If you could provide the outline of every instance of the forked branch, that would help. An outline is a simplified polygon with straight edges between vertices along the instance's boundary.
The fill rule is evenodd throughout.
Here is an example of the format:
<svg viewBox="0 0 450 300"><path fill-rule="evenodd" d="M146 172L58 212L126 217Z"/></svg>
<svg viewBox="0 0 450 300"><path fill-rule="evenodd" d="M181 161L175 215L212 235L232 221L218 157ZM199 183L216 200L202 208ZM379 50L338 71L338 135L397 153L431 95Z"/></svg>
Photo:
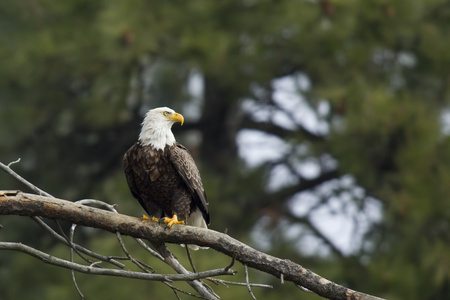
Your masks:
<svg viewBox="0 0 450 300"><path fill-rule="evenodd" d="M247 286L250 295L255 298L250 287L272 287L267 285L250 283L248 279L248 267L252 267L287 281L291 281L298 286L330 299L361 300L383 300L383 299L348 289L332 282L290 261L271 256L256 250L224 234L211 230L189 226L175 226L168 230L158 223L144 222L136 218L119 214L113 206L101 201L90 199L81 200L76 203L55 198L32 184L13 171L10 166L21 159L6 165L0 163L0 168L40 195L22 193L21 191L0 191L0 215L12 215L29 216L58 240L66 244L82 258L81 252L99 260L95 262L85 259L91 265L83 265L57 258L21 243L0 242L0 250L14 250L26 253L40 259L45 262L76 271L93 274L128 277L137 279L158 280L170 287L178 298L178 292L205 299L216 299L220 298L213 290L199 279L206 277L214 283ZM182 266L165 245L166 242L181 244L195 244L212 248L227 255L232 258L231 264L222 269L191 273ZM114 257L101 255L87 249L73 242L73 231L77 224L106 230L115 233L126 257ZM132 236L145 249L152 255L172 267L178 274L167 275L159 274L153 274L148 271L152 268L133 258L126 249L121 238L121 234ZM219 275L234 275L235 273L231 268L237 260L245 265L246 275L246 283L238 283L212 277ZM71 237L56 232L40 218L45 217L50 219L67 221L73 223ZM181 290L169 283L178 280L186 281L197 291L198 295ZM124 265L116 260L129 260L136 264L144 272L135 272L123 270ZM114 265L120 269L98 268L102 262ZM104 210L82 205L94 203L108 210ZM157 251L152 250L141 238L148 240ZM78 290L79 294L83 299L82 293Z"/></svg>
<svg viewBox="0 0 450 300"><path fill-rule="evenodd" d="M212 248L233 258L245 265L270 274L285 281L290 281L328 299L337 299L380 300L380 298L358 292L332 282L289 260L274 257L256 250L240 242L225 234L212 230L189 226L174 226L169 230L165 230L163 225L150 222L143 222L137 218L82 205L68 201L45 196L23 193L19 191L0 191L0 215L40 216L51 219L62 220L85 226L97 228L138 238L149 240L163 256L165 260L170 258L170 254L164 255L164 243L193 244ZM224 268L224 272L231 271Z"/></svg>

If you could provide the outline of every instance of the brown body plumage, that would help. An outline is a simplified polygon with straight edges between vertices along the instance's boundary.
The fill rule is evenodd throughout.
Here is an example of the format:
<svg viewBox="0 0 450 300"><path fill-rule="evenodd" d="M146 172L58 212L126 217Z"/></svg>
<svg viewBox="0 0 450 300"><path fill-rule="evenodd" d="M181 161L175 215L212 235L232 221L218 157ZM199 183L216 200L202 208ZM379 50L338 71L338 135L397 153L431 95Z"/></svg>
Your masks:
<svg viewBox="0 0 450 300"><path fill-rule="evenodd" d="M198 170L193 159L186 148L178 143L171 146L167 146L162 150L156 150L151 146L143 146L136 142L127 152L124 157L124 167L129 187L133 195L139 202L148 214L157 218L176 215L180 221L186 221L188 225L200 226L196 224L189 224L188 219L190 215L198 209L200 210L206 223L209 224L209 217L206 197Z"/></svg>
<svg viewBox="0 0 450 300"><path fill-rule="evenodd" d="M183 116L168 108L164 107L150 110L144 120L138 142L129 149L124 156L124 168L130 191L149 215L158 219L165 218L171 220L169 227L182 221L186 224L206 228L210 221L206 197L199 172L192 157L184 146L177 144L170 127L176 122L184 122Z"/></svg>

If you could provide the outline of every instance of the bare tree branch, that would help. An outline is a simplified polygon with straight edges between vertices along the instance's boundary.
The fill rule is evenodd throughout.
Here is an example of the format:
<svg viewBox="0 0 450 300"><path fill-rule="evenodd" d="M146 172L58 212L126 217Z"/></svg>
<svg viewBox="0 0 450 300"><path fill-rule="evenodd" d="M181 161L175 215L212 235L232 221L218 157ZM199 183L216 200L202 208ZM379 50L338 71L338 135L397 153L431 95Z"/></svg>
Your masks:
<svg viewBox="0 0 450 300"><path fill-rule="evenodd" d="M174 270L180 274L190 274L190 272L184 268L184 266L180 264L173 254L169 250L165 245L164 242L159 241L155 242L149 239L157 250L164 258L164 262L171 266ZM214 292L211 288L202 282L197 280L192 281L187 281L187 283L197 291L201 295L207 299L220 299L220 297L216 294ZM165 231L165 226L160 227ZM228 268L224 268L225 271Z"/></svg>
<svg viewBox="0 0 450 300"><path fill-rule="evenodd" d="M249 282L248 268L247 265L244 265L245 271L245 278L247 286L248 291L250 295L252 298L252 299L256 300L256 297L254 295L250 285Z"/></svg>
<svg viewBox="0 0 450 300"><path fill-rule="evenodd" d="M283 274L284 281L289 281L306 288L325 298L336 299L381 300L376 297L357 292L332 282L289 260L274 257L256 250L236 240L225 234L211 230L189 226L174 226L169 230L165 230L164 226L155 222L143 221L137 218L77 204L69 201L15 191L0 191L0 214L9 215L36 216L67 221L81 225L102 229L148 240L152 243L164 258L172 264L180 264L175 260L171 262L173 255L169 252L165 252L164 243L193 244L212 248L231 257L236 256L236 260L247 266L273 275L279 279ZM179 274L184 269L188 274L176 275L172 278L164 277L160 280L174 280L181 278L190 282L199 282L194 280L202 277L189 272L180 265ZM91 272L99 268L84 267L86 272ZM150 276L155 274L142 273L138 272L142 276ZM17 246L21 252L25 248L21 246ZM106 272L109 269L98 269ZM175 277L184 275L185 277Z"/></svg>
<svg viewBox="0 0 450 300"><path fill-rule="evenodd" d="M19 157L16 161L12 161L7 166L0 162L0 168L8 174L34 191L38 194L41 195L52 197L50 194L40 189L22 177L11 169L10 166L21 161Z"/></svg>
<svg viewBox="0 0 450 300"><path fill-rule="evenodd" d="M72 247L75 251L78 251L97 259L106 262L110 263L122 269L126 266L120 262L117 261L117 259L123 259L125 258L121 258L109 256L105 256L92 251L81 246L75 243L70 244L70 242L65 238L56 232L48 225L41 219L38 217L33 217L32 219L36 222L44 229L48 232L60 242Z"/></svg>
<svg viewBox="0 0 450 300"><path fill-rule="evenodd" d="M95 257L100 258L111 263L117 263L109 257L105 260L102 256L94 252L73 243L73 230L71 230L71 236L70 240L64 235L59 235L37 216L31 216L31 218L37 222L52 234L71 248L71 262L72 260L74 251L83 259L88 262L91 261L80 254L77 249L81 248L84 253L88 253ZM146 250L154 256L163 261L180 274L189 274L190 272L185 269L170 252L163 243L159 250L161 254L154 251L142 241L136 238L134 239ZM19 159L10 163L6 166L0 162L0 168L2 169L20 182L41 195L52 197L53 196L29 182L11 169L11 165L20 162L20 157ZM187 281L199 294L201 298L215 300L220 299L220 297L211 289L201 281ZM96 205L113 212L117 213L114 206L98 200L92 199L84 199L75 202L87 205ZM130 260L140 268L143 269L143 263L136 260L128 254L121 239L119 231L116 232L117 237L127 258L123 258ZM163 281L163 283L170 287L178 298L177 291L180 292L197 297L198 296L182 290L170 285L167 281ZM76 282L74 271L72 268L72 279L76 289L80 296L84 298ZM62 230L58 220L54 219L58 226ZM97 265L101 262L95 262L90 265ZM72 229L76 228L76 223L73 223ZM166 257L161 256L165 253Z"/></svg>
<svg viewBox="0 0 450 300"><path fill-rule="evenodd" d="M236 272L232 270L218 269L210 270L196 273L182 274L157 274L140 272L114 269L98 268L95 263L88 266L61 259L36 249L24 244L12 242L0 242L0 250L10 250L19 251L27 254L39 259L45 263L65 268L79 272L88 274L114 276L137 279L157 281L166 281L170 282L175 281L186 281L222 275L234 275Z"/></svg>

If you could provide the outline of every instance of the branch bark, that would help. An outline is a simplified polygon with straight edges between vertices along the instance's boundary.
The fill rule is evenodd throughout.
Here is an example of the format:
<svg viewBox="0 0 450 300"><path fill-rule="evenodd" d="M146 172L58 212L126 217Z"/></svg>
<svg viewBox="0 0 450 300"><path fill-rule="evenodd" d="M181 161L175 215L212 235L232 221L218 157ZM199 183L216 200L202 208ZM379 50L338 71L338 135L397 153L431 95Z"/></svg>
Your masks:
<svg viewBox="0 0 450 300"><path fill-rule="evenodd" d="M40 216L51 219L62 220L90 227L98 228L114 233L119 232L133 237L146 239L157 245L166 242L180 244L195 244L212 248L239 261L243 264L253 268L294 283L316 293L321 296L329 299L344 300L380 300L381 298L376 297L352 290L332 282L289 260L275 257L256 250L240 242L225 234L212 230L188 226L174 226L169 230L165 230L163 225L152 222L144 222L137 218L81 205L65 200L25 193L18 191L0 191L0 215Z"/></svg>

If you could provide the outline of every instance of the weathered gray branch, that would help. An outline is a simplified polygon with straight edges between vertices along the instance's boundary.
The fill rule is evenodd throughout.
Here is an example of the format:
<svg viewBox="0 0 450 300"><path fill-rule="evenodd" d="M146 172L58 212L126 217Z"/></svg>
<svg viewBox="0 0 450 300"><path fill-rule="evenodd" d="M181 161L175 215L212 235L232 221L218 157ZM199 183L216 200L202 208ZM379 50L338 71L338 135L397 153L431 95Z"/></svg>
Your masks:
<svg viewBox="0 0 450 300"><path fill-rule="evenodd" d="M234 275L235 271L222 269L217 269L194 273L180 274L157 274L140 272L105 268L98 268L95 263L89 266L68 261L51 255L24 244L12 242L0 242L0 250L10 250L19 251L27 254L39 259L44 262L53 265L88 274L114 276L137 279L159 281L187 281L222 275Z"/></svg>
<svg viewBox="0 0 450 300"><path fill-rule="evenodd" d="M151 241L153 245L157 250L163 257L165 262L174 269L177 273L182 274L189 274L190 272L184 268L184 267L174 256L169 250L163 242L155 242ZM212 299L220 299L220 297L207 285L200 281L186 281L190 285L203 296L206 296ZM224 270L228 270L225 267Z"/></svg>
<svg viewBox="0 0 450 300"><path fill-rule="evenodd" d="M65 245L73 247L74 250L79 251L92 257L102 261L110 263L120 268L124 268L125 266L124 264L119 262L112 257L110 256L104 256L83 247L75 243L69 243L69 241L62 236L56 232L48 225L42 220L38 217L33 217L32 219L39 224L42 228L48 232L56 239L60 242L65 244Z"/></svg>
<svg viewBox="0 0 450 300"><path fill-rule="evenodd" d="M189 226L174 226L169 230L164 230L164 226L154 222L142 221L137 218L77 204L64 200L14 191L0 191L0 215L38 216L67 221L81 225L102 229L148 240L155 245L160 245L166 242L180 244L196 244L200 246L207 246L236 259L245 265L273 275L279 278L283 277L285 281L290 281L326 298L342 300L356 299L361 300L381 300L379 298L352 290L332 282L289 260L274 257L256 250L240 242L225 234L211 230Z"/></svg>
<svg viewBox="0 0 450 300"><path fill-rule="evenodd" d="M60 235L55 232L37 216L31 216L31 218L37 222L53 235L61 241L64 240L64 243L71 245L71 258L74 251L80 251L104 261L114 264L119 264L115 260L109 257L104 257L98 254L73 243L74 242ZM160 248L165 251L165 257L154 251L138 238L134 239L146 250L154 256L170 265L172 268L180 274L187 274L189 273L177 260L164 245ZM6 165L0 162L0 168L26 186L40 195L48 196L53 198L53 196L34 185L25 179L10 168L11 165L20 162L20 157L19 159ZM198 292L200 297L204 299L216 300L221 298L205 284L198 280L193 280L191 281L186 281L192 288ZM113 206L101 201L90 199L84 199L75 202L83 204L95 204L108 210L117 213ZM171 288L176 293L178 291L197 297L198 296L179 289L171 285L166 281L162 282ZM75 278L74 270L72 268L72 276L74 284L80 296L84 299L84 297L78 287ZM134 263L141 267L142 263L132 259ZM121 241L120 234L117 230L116 234L118 237L120 243ZM81 254L77 252L79 256L88 261L88 259L84 258ZM75 222L72 227L76 226ZM129 254L127 259L130 259ZM57 219L56 222L59 226Z"/></svg>

